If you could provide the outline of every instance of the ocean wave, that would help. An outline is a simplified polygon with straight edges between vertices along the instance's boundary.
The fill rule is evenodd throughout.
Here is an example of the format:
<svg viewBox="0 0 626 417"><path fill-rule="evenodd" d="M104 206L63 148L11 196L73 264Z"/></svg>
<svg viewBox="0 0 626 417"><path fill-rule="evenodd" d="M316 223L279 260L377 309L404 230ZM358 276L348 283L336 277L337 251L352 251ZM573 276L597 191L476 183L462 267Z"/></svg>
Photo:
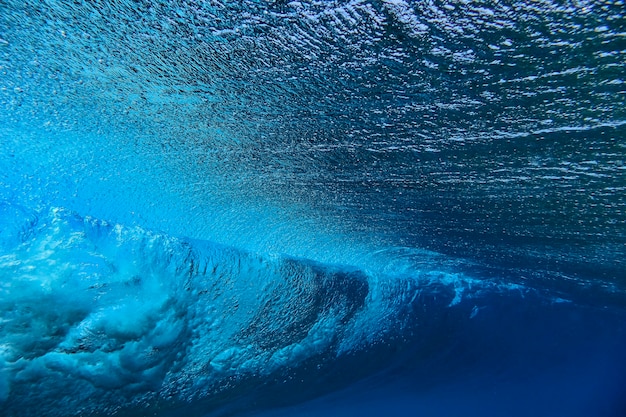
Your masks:
<svg viewBox="0 0 626 417"><path fill-rule="evenodd" d="M409 270L407 260L395 255L397 261L374 273L347 266L323 264L308 260L276 255L261 255L204 241L179 238L134 227L112 224L57 208L35 212L4 203L2 213L3 230L0 241L4 250L0 260L0 307L2 319L0 330L2 370L0 389L4 415L62 415L107 414L131 410L144 414L156 407L201 401L207 409L220 404L226 393L244 395L255 384L264 385L282 373L316 363L320 366L405 336L405 330L419 323L418 310L428 303L440 310L459 304L460 300L495 286L455 274L437 270L436 263ZM475 307L469 310L472 317L479 309ZM383 361L371 369L384 366Z"/></svg>

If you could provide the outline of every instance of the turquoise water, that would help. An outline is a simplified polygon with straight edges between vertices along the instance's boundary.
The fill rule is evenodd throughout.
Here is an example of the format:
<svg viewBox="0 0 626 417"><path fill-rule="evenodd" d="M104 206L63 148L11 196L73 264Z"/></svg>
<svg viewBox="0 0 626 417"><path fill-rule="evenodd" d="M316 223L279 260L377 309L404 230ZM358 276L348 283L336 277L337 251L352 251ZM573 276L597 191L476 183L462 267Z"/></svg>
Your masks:
<svg viewBox="0 0 626 417"><path fill-rule="evenodd" d="M334 1L267 2L167 1L9 1L0 1L0 416L229 415L622 416L626 411L626 215L625 5L620 2L490 2Z"/></svg>

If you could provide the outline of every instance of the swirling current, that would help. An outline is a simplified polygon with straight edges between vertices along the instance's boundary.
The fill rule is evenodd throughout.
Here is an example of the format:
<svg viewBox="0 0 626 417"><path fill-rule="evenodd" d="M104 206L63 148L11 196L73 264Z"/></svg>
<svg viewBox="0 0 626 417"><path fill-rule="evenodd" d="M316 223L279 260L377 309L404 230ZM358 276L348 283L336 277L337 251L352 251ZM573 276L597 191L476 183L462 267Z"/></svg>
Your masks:
<svg viewBox="0 0 626 417"><path fill-rule="evenodd" d="M0 0L0 417L111 416L581 416L622 417L626 411L626 6L623 1L307 0L297 1L139 0Z"/></svg>

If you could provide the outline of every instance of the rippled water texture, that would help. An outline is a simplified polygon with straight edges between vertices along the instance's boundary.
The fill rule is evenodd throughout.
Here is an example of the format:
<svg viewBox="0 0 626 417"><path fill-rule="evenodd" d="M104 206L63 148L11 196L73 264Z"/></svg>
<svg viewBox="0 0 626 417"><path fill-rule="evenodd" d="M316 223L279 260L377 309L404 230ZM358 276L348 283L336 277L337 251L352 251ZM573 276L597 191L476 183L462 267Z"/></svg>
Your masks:
<svg viewBox="0 0 626 417"><path fill-rule="evenodd" d="M203 1L199 0L109 1L0 0L0 416L202 413L269 412L290 415L413 415L590 415L623 416L626 330L626 6L623 1Z"/></svg>

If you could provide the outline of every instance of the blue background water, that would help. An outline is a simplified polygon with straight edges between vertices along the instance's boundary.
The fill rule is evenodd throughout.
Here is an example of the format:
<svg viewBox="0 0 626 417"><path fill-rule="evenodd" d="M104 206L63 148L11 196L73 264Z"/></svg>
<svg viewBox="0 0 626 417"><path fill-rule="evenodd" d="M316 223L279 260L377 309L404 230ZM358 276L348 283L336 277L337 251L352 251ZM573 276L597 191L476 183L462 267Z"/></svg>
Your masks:
<svg viewBox="0 0 626 417"><path fill-rule="evenodd" d="M626 167L625 8L623 2L422 2L400 1L290 2L144 1L84 2L0 1L0 414L9 416L100 415L463 415L622 416L626 411L626 272Z"/></svg>

